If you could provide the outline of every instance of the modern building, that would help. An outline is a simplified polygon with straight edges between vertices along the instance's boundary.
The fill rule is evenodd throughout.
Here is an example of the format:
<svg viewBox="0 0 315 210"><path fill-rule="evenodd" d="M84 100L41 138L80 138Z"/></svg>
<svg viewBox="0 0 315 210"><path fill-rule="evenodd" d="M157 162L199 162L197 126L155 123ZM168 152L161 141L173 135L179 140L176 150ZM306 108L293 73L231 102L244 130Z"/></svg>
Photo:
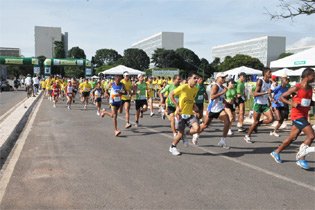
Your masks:
<svg viewBox="0 0 315 210"><path fill-rule="evenodd" d="M18 57L20 56L21 52L20 48L14 48L4 47L0 47L0 56L9 56Z"/></svg>
<svg viewBox="0 0 315 210"><path fill-rule="evenodd" d="M63 35L60 27L51 27L35 26L35 55L36 57L40 56L44 56L48 58L50 58L54 57L54 42L57 41L63 41L64 45L65 54L67 54L68 48L68 34L66 31Z"/></svg>
<svg viewBox="0 0 315 210"><path fill-rule="evenodd" d="M213 59L217 57L220 58L221 62L226 58L224 57L229 56L233 57L237 54L241 54L248 55L252 57L257 58L265 65L263 66L269 66L271 61L276 60L280 54L285 52L286 46L286 37L267 36L263 36L265 37L261 37L243 41L231 43L223 45L212 47L212 55Z"/></svg>
<svg viewBox="0 0 315 210"><path fill-rule="evenodd" d="M290 48L286 49L286 53L293 53L293 54L304 51L305 50L307 50L315 47L315 45L311 46L307 46L295 48Z"/></svg>
<svg viewBox="0 0 315 210"><path fill-rule="evenodd" d="M151 59L152 55L156 49L161 48L163 48L169 50L175 50L179 48L183 48L184 46L184 33L180 32L160 32L156 34L139 41L133 44L132 43L132 48L136 48L144 50Z"/></svg>

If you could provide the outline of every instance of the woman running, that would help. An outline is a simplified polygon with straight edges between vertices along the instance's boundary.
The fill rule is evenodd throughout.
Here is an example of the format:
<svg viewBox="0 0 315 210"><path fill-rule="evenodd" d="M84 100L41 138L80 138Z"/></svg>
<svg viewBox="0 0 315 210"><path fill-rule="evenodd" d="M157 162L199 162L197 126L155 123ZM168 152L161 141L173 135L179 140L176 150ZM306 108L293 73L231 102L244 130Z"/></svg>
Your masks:
<svg viewBox="0 0 315 210"><path fill-rule="evenodd" d="M67 99L67 107L70 111L71 107L71 106L74 94L73 92L73 88L72 83L69 79L67 86L65 88Z"/></svg>
<svg viewBox="0 0 315 210"><path fill-rule="evenodd" d="M101 108L102 98L103 90L101 86L101 82L97 82L96 86L92 91L94 99L95 105L97 109L97 115L99 116L101 112Z"/></svg>

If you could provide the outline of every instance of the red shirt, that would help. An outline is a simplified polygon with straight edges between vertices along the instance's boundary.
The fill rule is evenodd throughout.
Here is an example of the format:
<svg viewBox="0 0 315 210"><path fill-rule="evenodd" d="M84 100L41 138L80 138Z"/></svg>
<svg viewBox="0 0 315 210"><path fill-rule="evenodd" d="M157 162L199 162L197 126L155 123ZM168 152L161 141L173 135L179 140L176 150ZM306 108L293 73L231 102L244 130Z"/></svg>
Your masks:
<svg viewBox="0 0 315 210"><path fill-rule="evenodd" d="M311 88L308 90L301 88L301 84L299 83L300 84L296 84L296 86L298 89L297 94L293 97L293 101L297 103L298 105L295 109L294 106L291 110L291 120L295 120L301 118L307 118L309 110L310 110L310 104L312 100L312 88Z"/></svg>

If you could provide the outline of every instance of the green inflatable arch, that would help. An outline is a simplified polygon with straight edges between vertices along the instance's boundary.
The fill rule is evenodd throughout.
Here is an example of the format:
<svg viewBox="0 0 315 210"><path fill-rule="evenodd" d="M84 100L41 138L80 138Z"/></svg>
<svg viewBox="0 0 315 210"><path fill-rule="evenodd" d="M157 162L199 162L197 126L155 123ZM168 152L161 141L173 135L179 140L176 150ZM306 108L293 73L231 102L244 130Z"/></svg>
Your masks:
<svg viewBox="0 0 315 210"><path fill-rule="evenodd" d="M44 62L45 71L44 72L45 75L51 75L51 70L52 66L83 66L85 69L85 75L87 76L91 76L92 74L92 70L91 66L92 66L90 61L86 59L62 59L52 58L50 59L46 59Z"/></svg>
<svg viewBox="0 0 315 210"><path fill-rule="evenodd" d="M35 74L39 74L40 72L39 60L37 58L27 57L14 57L4 56L0 56L0 65L33 65L34 73Z"/></svg>

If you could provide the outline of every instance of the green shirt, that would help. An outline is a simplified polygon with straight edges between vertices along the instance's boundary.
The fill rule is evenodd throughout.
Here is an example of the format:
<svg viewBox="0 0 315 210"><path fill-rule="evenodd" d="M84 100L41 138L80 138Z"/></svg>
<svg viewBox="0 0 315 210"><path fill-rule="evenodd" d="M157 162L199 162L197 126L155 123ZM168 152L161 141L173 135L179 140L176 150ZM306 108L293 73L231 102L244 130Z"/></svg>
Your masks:
<svg viewBox="0 0 315 210"><path fill-rule="evenodd" d="M197 84L196 87L198 88L198 92L195 98L195 103L198 104L203 104L204 102L204 95L206 92L205 86L203 84L199 85L201 84Z"/></svg>
<svg viewBox="0 0 315 210"><path fill-rule="evenodd" d="M229 101L233 100L236 96L237 94L237 90L236 92L235 88L231 88L233 89L228 89L226 93L226 100Z"/></svg>
<svg viewBox="0 0 315 210"><path fill-rule="evenodd" d="M140 82L136 83L137 87L136 100L144 100L148 99L146 97L146 92L147 86L145 82L139 83Z"/></svg>
<svg viewBox="0 0 315 210"><path fill-rule="evenodd" d="M237 85L236 90L237 94L241 94L239 95L243 96L245 95L245 83L240 81L239 79L237 82Z"/></svg>
<svg viewBox="0 0 315 210"><path fill-rule="evenodd" d="M169 94L171 92L179 86L175 86L174 84L168 84L161 92L162 94L166 92ZM169 108L170 107L175 107L175 105L172 101L170 97L169 95L167 99L166 101ZM177 101L179 97L177 96L174 97Z"/></svg>

